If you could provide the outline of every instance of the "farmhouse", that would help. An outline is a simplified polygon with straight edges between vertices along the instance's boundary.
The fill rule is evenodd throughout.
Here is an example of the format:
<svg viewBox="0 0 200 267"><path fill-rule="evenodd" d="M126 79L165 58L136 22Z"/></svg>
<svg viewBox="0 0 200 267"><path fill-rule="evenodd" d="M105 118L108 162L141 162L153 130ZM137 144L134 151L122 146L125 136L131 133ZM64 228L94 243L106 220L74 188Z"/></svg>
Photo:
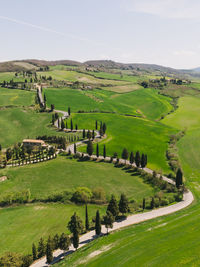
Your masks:
<svg viewBox="0 0 200 267"><path fill-rule="evenodd" d="M46 147L46 145L44 141L42 140L28 139L24 139L23 141L23 145L26 146L30 146L28 145L35 146Z"/></svg>

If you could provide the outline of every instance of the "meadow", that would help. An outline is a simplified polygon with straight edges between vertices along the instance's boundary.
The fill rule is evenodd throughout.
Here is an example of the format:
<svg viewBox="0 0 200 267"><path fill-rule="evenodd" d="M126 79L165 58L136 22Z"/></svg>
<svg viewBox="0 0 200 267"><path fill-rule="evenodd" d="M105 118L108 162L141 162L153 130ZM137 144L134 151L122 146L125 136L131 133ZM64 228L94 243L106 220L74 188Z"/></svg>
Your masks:
<svg viewBox="0 0 200 267"><path fill-rule="evenodd" d="M5 169L0 171L0 176L5 175L9 178L7 181L0 184L0 193L2 198L4 194L21 191L29 188L31 193L31 198L43 199L50 195L66 191L74 192L77 187L85 186L91 189L99 187L103 188L105 190L106 196L109 200L111 193L115 194L118 199L121 193L124 192L130 200L135 200L141 202L144 196L148 197L154 195L155 191L150 185L144 183L142 178L125 171L120 168L116 168L113 164L93 162L85 162L69 159L63 156L59 156L58 158L50 161L21 167L14 167Z"/></svg>
<svg viewBox="0 0 200 267"><path fill-rule="evenodd" d="M146 117L150 119L158 119L162 116L166 115L170 111L172 110L171 102L171 98L159 95L155 89L144 89L138 90L124 94L120 94L103 90L92 90L88 91L72 89L53 89L49 88L44 90L45 94L47 98L47 106L54 104L56 109L65 110L70 105L72 112L78 112L79 110L90 111L94 110L98 111L119 113L120 114L125 114L141 116Z"/></svg>
<svg viewBox="0 0 200 267"><path fill-rule="evenodd" d="M106 144L107 155L112 156L114 152L117 152L120 158L123 148L127 148L129 152L133 150L134 154L137 150L148 155L148 166L154 170L160 170L166 173L170 171L169 167L166 161L166 151L168 146L169 136L174 133L176 133L176 130L162 124L158 122L150 121L146 119L136 118L132 117L113 114L100 114L97 113L93 114L73 114L73 122L78 125L80 129L94 129L96 120L100 123L101 121L106 123L107 127L107 132L106 130L107 137L105 140L101 141L99 145L100 149L100 154L103 154L103 145ZM80 148L81 151L85 151L86 147Z"/></svg>
<svg viewBox="0 0 200 267"><path fill-rule="evenodd" d="M75 211L81 218L84 222L85 214L85 208L83 205L63 204L44 204L38 203L36 204L29 204L21 206L5 208L0 210L0 233L1 237L0 242L0 255L7 251L16 252L20 253L25 254L31 253L32 249L32 244L34 241L36 245L41 237L47 239L49 235L60 234L64 232L69 234L69 230L67 228L67 224ZM99 209L100 213L104 215L106 206L88 205L89 220L91 221L93 216L95 216L96 210Z"/></svg>

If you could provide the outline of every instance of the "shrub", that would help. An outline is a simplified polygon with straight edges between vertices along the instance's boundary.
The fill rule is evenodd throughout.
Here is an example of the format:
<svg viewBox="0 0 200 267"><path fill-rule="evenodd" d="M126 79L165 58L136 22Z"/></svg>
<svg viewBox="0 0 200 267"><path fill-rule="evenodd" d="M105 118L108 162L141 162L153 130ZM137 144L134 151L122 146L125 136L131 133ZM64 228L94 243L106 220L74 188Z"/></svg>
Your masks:
<svg viewBox="0 0 200 267"><path fill-rule="evenodd" d="M106 201L106 195L104 189L101 187L97 187L93 189L92 192L92 202L99 203L105 203Z"/></svg>
<svg viewBox="0 0 200 267"><path fill-rule="evenodd" d="M90 202L92 197L92 193L90 189L86 187L78 187L76 191L73 194L71 200L72 201L76 203L86 203Z"/></svg>
<svg viewBox="0 0 200 267"><path fill-rule="evenodd" d="M163 198L162 200L161 198L160 205L163 206L169 205L169 200L165 198Z"/></svg>

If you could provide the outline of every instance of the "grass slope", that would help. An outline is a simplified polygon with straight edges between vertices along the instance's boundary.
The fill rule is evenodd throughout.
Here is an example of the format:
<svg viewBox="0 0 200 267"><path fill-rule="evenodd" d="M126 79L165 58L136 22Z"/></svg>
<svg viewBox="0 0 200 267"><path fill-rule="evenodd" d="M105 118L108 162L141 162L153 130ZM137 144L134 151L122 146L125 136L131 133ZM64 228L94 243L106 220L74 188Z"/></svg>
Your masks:
<svg viewBox="0 0 200 267"><path fill-rule="evenodd" d="M118 197L122 192L126 193L129 199L134 199L141 202L144 196L148 197L154 195L154 190L150 185L143 183L143 180L137 176L132 176L131 174L113 166L113 164L106 163L84 162L79 162L75 160L66 159L66 157L61 156L56 159L51 161L22 167L15 167L3 170L0 172L0 176L4 174L8 176L9 180L0 184L0 192L2 196L5 193L16 191L20 191L24 189L30 189L33 198L41 198L57 192L61 192L65 190L72 191L80 186L85 186L91 189L98 187L103 187L108 198L112 192Z"/></svg>

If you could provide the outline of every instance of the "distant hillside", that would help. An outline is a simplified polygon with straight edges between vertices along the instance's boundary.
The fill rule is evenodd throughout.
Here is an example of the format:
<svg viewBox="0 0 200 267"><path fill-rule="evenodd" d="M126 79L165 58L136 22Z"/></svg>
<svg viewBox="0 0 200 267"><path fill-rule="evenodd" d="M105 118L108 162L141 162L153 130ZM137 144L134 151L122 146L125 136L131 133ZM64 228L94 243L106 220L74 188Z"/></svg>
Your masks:
<svg viewBox="0 0 200 267"><path fill-rule="evenodd" d="M114 69L135 71L136 74L147 74L167 76L185 78L191 79L189 78L193 77L200 77L200 67L192 70L180 70L168 67L166 67L154 64L130 63L129 64L116 62L111 60L92 60L81 63L81 62L70 60L62 60L50 61L34 59L26 59L28 60L23 60L4 62L0 63L0 72L12 71L33 70L37 70L39 67L61 65L91 67L98 68L104 70L109 70Z"/></svg>

